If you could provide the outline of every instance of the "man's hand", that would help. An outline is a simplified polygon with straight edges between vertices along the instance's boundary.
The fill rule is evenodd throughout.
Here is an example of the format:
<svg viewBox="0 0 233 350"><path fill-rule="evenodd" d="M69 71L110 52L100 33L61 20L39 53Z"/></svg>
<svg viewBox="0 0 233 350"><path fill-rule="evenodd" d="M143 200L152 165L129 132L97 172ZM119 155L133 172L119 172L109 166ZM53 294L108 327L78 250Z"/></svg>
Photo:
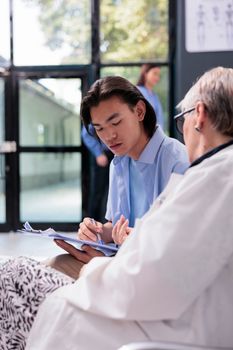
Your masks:
<svg viewBox="0 0 233 350"><path fill-rule="evenodd" d="M79 225L79 228L77 236L78 236L78 239L83 240L88 240L96 242L97 240L97 234L101 234L99 235L101 236L103 232L103 224L99 222L96 221L95 220L93 224L93 220L90 218L86 217Z"/></svg>
<svg viewBox="0 0 233 350"><path fill-rule="evenodd" d="M112 233L112 237L115 243L118 244L122 244L126 239L133 229L128 226L129 222L128 219L126 219L122 214L120 218L113 227Z"/></svg>

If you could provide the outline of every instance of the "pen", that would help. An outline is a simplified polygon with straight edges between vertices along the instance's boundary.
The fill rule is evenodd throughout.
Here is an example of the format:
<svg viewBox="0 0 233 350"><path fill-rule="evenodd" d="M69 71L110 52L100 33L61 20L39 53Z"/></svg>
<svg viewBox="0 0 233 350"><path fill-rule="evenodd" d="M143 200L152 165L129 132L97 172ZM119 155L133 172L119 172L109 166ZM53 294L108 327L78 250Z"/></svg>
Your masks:
<svg viewBox="0 0 233 350"><path fill-rule="evenodd" d="M105 242L103 242L99 233L96 233L96 234L98 241L99 244L103 244ZM93 225L96 225L96 223L94 219L92 217L90 220Z"/></svg>

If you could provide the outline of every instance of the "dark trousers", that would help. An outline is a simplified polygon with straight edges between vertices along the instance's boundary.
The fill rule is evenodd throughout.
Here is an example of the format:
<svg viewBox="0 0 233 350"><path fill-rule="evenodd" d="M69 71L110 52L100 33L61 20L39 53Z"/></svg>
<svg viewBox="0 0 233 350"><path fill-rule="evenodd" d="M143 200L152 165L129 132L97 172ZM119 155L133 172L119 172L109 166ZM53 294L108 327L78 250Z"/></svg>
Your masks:
<svg viewBox="0 0 233 350"><path fill-rule="evenodd" d="M102 222L106 222L105 218L107 199L108 195L109 181L109 165L105 167L101 167L97 165L95 158L91 155L90 166L90 188L88 206L88 215L96 220ZM112 152L105 152L110 162L113 157Z"/></svg>

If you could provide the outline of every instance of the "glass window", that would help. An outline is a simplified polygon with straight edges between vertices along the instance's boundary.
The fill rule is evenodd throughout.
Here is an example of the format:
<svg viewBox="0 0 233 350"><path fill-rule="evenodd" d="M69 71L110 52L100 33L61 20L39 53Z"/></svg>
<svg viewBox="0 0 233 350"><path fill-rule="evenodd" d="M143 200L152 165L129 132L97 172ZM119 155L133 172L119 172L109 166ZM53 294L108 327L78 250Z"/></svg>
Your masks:
<svg viewBox="0 0 233 350"><path fill-rule="evenodd" d="M20 81L20 91L19 95L20 113L20 145L27 146L51 146L55 145L78 146L81 144L80 135L80 122L79 112L81 100L81 80L78 78L75 79L71 78L66 79L60 78L45 78L37 80L25 79Z"/></svg>
<svg viewBox="0 0 233 350"><path fill-rule="evenodd" d="M0 143L2 143L5 139L5 104L4 102L5 98L4 87L5 83L3 78L0 78Z"/></svg>
<svg viewBox="0 0 233 350"><path fill-rule="evenodd" d="M34 0L13 0L14 30L13 36L14 40L14 65L51 65L74 64L86 64L90 62L91 58L91 19L90 0L81 0L77 1L67 0L56 0L52 1Z"/></svg>
<svg viewBox="0 0 233 350"><path fill-rule="evenodd" d="M5 189L5 156L4 154L0 154L0 223L4 223L6 220L6 207L5 200L6 202Z"/></svg>
<svg viewBox="0 0 233 350"><path fill-rule="evenodd" d="M4 223L6 219L5 195L5 155L0 153L0 223ZM5 122L5 118L4 97L4 80L0 78L0 147L5 138L5 130L4 126Z"/></svg>
<svg viewBox="0 0 233 350"><path fill-rule="evenodd" d="M76 153L37 153L31 154L22 153L20 156L20 221L43 222L76 222L81 221L82 214L81 175L81 155Z"/></svg>
<svg viewBox="0 0 233 350"><path fill-rule="evenodd" d="M153 90L158 96L162 105L164 114L164 122L165 120L164 131L168 134L169 134L168 129L169 131L168 118L168 100L169 96L168 92L169 82L168 71L168 67L161 67L160 76L160 80L156 85ZM140 67L136 66L133 66L129 67L110 67L102 68L101 71L101 77L112 75L116 76L117 75L122 76L132 82L130 83L136 84L139 77L140 69Z"/></svg>
<svg viewBox="0 0 233 350"><path fill-rule="evenodd" d="M10 60L10 27L9 4L9 0L1 0L0 19L0 67L2 67L9 66Z"/></svg>
<svg viewBox="0 0 233 350"><path fill-rule="evenodd" d="M115 62L131 62L163 59L167 59L168 53L168 0L139 0L135 1L131 0L102 0L100 16L101 48L100 46L102 62L106 63Z"/></svg>

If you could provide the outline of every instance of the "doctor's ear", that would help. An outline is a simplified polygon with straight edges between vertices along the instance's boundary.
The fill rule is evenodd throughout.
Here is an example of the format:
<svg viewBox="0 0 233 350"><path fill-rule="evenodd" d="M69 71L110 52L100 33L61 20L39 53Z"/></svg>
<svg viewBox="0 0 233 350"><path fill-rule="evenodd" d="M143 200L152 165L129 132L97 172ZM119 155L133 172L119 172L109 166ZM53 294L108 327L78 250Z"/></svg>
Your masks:
<svg viewBox="0 0 233 350"><path fill-rule="evenodd" d="M206 107L203 102L198 102L196 106L196 112L195 116L197 129L201 130L205 122L207 117L208 117L208 113Z"/></svg>
<svg viewBox="0 0 233 350"><path fill-rule="evenodd" d="M196 108L197 114L202 114L207 112L207 111L206 107L204 103L200 101L200 102L197 103Z"/></svg>
<svg viewBox="0 0 233 350"><path fill-rule="evenodd" d="M138 120L140 121L144 120L144 118L146 111L146 106L144 102L145 101L139 100L136 105L135 108L136 114L137 112Z"/></svg>

